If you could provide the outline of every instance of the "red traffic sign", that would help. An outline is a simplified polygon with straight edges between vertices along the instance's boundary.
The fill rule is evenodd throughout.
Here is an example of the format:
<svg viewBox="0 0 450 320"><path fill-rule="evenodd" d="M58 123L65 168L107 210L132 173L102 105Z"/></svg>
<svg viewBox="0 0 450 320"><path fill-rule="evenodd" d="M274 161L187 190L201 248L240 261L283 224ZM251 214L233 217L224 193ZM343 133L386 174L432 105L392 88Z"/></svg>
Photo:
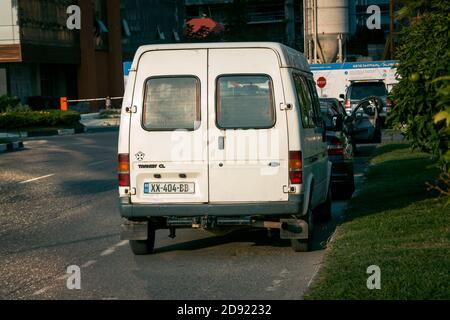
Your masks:
<svg viewBox="0 0 450 320"><path fill-rule="evenodd" d="M319 77L317 80L317 86L322 89L323 88L326 86L326 78L324 77Z"/></svg>

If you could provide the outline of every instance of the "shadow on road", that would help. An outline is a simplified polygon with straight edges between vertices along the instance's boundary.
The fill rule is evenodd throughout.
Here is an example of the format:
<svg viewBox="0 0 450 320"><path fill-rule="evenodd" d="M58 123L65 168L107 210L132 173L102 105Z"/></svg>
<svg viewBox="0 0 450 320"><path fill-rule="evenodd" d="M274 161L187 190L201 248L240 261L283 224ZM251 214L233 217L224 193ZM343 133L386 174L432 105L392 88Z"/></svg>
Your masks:
<svg viewBox="0 0 450 320"><path fill-rule="evenodd" d="M156 254L179 250L187 250L187 251L204 249L205 248L212 247L235 242L253 242L252 246L261 246L284 247L290 246L289 240L282 240L276 232L272 232L272 236L269 238L267 231L263 229L240 229L221 236L213 236L206 238L185 242L167 246L155 249L155 254Z"/></svg>
<svg viewBox="0 0 450 320"><path fill-rule="evenodd" d="M114 179L110 179L88 180L83 179L81 180L74 180L66 181L62 184L60 186L64 191L65 194L76 195L95 194L113 190L117 189L117 181Z"/></svg>

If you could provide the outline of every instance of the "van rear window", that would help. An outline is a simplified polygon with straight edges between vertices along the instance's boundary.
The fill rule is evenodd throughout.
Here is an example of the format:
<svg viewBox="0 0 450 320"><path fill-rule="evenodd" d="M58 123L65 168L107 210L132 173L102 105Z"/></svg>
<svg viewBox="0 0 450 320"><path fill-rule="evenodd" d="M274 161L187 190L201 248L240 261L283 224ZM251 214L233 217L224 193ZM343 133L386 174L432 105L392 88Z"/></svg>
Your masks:
<svg viewBox="0 0 450 320"><path fill-rule="evenodd" d="M190 76L182 76L178 77L165 77L151 78L146 81L143 116L143 125L145 129L163 131L180 129L193 130L197 129L200 125L200 96L199 81L196 77Z"/></svg>
<svg viewBox="0 0 450 320"><path fill-rule="evenodd" d="M222 76L217 79L216 121L219 128L229 129L270 128L274 126L275 122L275 115L273 93L273 86L270 77L265 75L235 75L231 76Z"/></svg>

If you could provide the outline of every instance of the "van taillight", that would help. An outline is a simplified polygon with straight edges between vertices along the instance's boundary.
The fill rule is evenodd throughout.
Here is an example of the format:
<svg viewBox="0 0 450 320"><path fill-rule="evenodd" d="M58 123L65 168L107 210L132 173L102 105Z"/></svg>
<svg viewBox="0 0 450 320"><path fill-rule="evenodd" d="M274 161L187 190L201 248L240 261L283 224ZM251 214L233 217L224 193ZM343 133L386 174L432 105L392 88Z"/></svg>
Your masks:
<svg viewBox="0 0 450 320"><path fill-rule="evenodd" d="M119 187L129 187L130 185L130 180L129 159L129 154L119 154L118 159L118 177Z"/></svg>
<svg viewBox="0 0 450 320"><path fill-rule="evenodd" d="M289 179L291 184L301 184L302 182L302 156L301 151L289 151Z"/></svg>
<svg viewBox="0 0 450 320"><path fill-rule="evenodd" d="M345 107L346 109L350 109L351 108L351 104L349 99L346 99L345 103Z"/></svg>

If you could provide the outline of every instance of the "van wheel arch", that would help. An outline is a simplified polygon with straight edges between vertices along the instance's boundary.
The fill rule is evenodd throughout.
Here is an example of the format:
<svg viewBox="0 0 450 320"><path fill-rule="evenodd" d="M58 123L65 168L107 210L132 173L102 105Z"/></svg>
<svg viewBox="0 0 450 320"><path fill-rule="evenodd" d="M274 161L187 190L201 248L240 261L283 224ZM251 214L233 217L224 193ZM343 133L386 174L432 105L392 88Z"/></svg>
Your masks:
<svg viewBox="0 0 450 320"><path fill-rule="evenodd" d="M312 177L308 185L309 185L309 187L307 192L305 195L305 203L303 207L303 211L302 214L303 216L307 214L310 207L312 203L312 198L314 190L314 177ZM310 208L313 209L315 208Z"/></svg>

